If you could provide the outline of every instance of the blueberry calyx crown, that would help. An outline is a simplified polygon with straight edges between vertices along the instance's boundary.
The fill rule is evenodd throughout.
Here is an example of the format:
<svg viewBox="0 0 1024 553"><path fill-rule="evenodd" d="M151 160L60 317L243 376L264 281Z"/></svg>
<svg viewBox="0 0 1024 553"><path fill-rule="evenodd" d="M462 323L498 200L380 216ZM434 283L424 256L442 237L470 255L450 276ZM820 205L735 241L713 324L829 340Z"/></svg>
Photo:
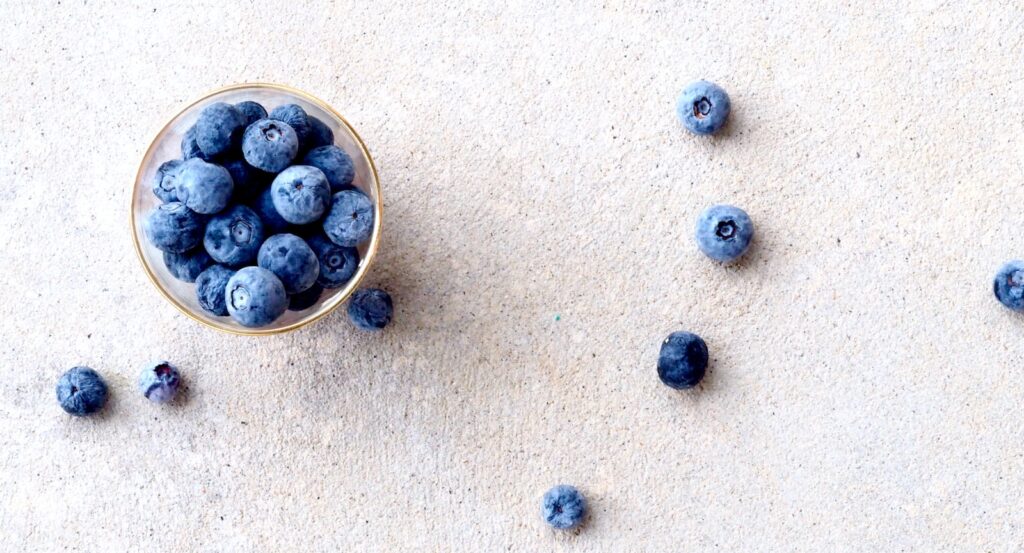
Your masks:
<svg viewBox="0 0 1024 553"><path fill-rule="evenodd" d="M233 307L237 310L244 310L248 308L249 300L249 291L240 285L232 289L230 295L232 307Z"/></svg>
<svg viewBox="0 0 1024 553"><path fill-rule="evenodd" d="M702 96L693 103L693 116L701 120L709 114L713 106L708 98Z"/></svg>
<svg viewBox="0 0 1024 553"><path fill-rule="evenodd" d="M729 240L735 236L737 228L735 223L731 220L725 220L717 223L715 232L718 237L724 240Z"/></svg>
<svg viewBox="0 0 1024 553"><path fill-rule="evenodd" d="M245 244L250 241L253 230L252 226L248 221L242 220L237 220L231 223L231 235L237 244Z"/></svg>
<svg viewBox="0 0 1024 553"><path fill-rule="evenodd" d="M272 124L267 125L263 132L264 137L269 141L275 141L279 140L281 134L279 128L275 124L271 123Z"/></svg>

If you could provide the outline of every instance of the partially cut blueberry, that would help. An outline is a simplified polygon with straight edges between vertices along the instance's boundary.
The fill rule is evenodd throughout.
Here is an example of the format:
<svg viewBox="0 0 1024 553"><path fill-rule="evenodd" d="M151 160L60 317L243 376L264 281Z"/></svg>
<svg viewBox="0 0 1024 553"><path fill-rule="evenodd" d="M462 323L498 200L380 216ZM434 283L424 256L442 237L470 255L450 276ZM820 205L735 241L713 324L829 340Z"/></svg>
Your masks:
<svg viewBox="0 0 1024 553"><path fill-rule="evenodd" d="M145 366L139 376L138 383L140 391L148 399L157 403L165 403L174 399L180 384L180 375L178 369L168 361L161 361Z"/></svg>

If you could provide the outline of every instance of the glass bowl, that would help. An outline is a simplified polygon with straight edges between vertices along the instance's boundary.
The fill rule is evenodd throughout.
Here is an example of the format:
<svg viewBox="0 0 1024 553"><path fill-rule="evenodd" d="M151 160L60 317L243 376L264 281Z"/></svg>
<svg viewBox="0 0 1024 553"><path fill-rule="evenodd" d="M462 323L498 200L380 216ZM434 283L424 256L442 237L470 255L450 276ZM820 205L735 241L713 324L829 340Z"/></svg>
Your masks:
<svg viewBox="0 0 1024 553"><path fill-rule="evenodd" d="M358 286L370 268L379 245L383 210L379 178L373 161L361 138L347 121L326 103L302 91L283 85L263 83L251 83L231 86L211 92L186 107L166 124L153 140L142 159L131 195L131 233L137 254L148 277L164 297L184 314L204 325L226 332L243 335L259 335L276 334L298 329L327 315L343 303ZM164 264L162 253L145 238L141 224L147 214L162 202L151 192L150 185L158 168L164 161L181 158L180 146L183 135L196 121L201 110L210 103L223 102L234 104L245 100L258 101L269 111L281 104L294 103L325 123L334 132L334 143L351 157L355 168L354 185L370 198L375 207L375 219L371 238L359 246L360 264L355 274L344 287L326 290L314 305L302 311L288 311L268 326L257 328L244 327L229 317L220 317L204 311L198 303L194 284L181 281L173 277Z"/></svg>

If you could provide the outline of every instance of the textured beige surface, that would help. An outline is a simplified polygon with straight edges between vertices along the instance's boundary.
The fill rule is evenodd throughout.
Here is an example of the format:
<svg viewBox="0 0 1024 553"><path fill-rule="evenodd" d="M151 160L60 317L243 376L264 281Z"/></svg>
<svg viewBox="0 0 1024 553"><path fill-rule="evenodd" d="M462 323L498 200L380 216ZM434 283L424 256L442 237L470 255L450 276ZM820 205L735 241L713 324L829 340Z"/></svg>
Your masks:
<svg viewBox="0 0 1024 553"><path fill-rule="evenodd" d="M1012 551L1024 546L1024 427L1021 422L1024 321L991 298L990 277L1005 258L1024 257L1024 72L1020 4L989 2L801 2L546 6L518 3L407 2L395 5L244 2L1 1L0 62L4 68L0 114L0 260L5 284L0 316L0 551ZM389 288L398 303L395 324L380 336L354 332L340 312L304 331L271 338L238 338L203 329L173 310L147 282L130 246L126 210L137 161L162 122L191 98L227 83L274 80L305 89L338 107L364 136L379 164L386 197L383 251L368 282ZM690 231L700 209L723 200L745 206L759 229L748 261L726 270L697 254ZM703 334L713 354L712 373L695 393L677 393L659 384L653 368L661 338L680 327ZM734 117L723 137L700 140L681 131L672 111L677 90L699 76L718 81L733 95ZM53 384L63 370L81 362L106 374L114 395L103 417L71 420L54 403ZM594 514L579 534L555 534L538 520L539 497L549 485L565 481L584 489ZM148 404L133 387L139 365L158 356L176 361L188 375L188 401L168 409Z"/></svg>

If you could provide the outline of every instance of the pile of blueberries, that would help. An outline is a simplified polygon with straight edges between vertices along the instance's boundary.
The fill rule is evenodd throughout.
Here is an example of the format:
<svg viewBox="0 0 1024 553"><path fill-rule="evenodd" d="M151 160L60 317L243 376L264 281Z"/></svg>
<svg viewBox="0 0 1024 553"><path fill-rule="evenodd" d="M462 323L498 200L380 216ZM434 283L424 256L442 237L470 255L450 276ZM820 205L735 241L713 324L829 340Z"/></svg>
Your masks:
<svg viewBox="0 0 1024 553"><path fill-rule="evenodd" d="M260 103L247 101L232 105L220 101L206 106L181 141L181 159L166 161L159 168L152 183L152 191L163 203L146 216L142 226L148 241L163 252L164 262L173 277L195 284L198 304L211 315L229 316L245 327L261 327L271 324L287 310L301 311L314 306L324 290L344 286L357 271L361 258L356 247L371 237L375 215L373 201L353 185L355 170L351 157L335 144L332 130L297 104L282 104L268 113ZM383 290L361 290L352 296L348 311L355 325L368 330L381 329L391 320L391 299Z"/></svg>

